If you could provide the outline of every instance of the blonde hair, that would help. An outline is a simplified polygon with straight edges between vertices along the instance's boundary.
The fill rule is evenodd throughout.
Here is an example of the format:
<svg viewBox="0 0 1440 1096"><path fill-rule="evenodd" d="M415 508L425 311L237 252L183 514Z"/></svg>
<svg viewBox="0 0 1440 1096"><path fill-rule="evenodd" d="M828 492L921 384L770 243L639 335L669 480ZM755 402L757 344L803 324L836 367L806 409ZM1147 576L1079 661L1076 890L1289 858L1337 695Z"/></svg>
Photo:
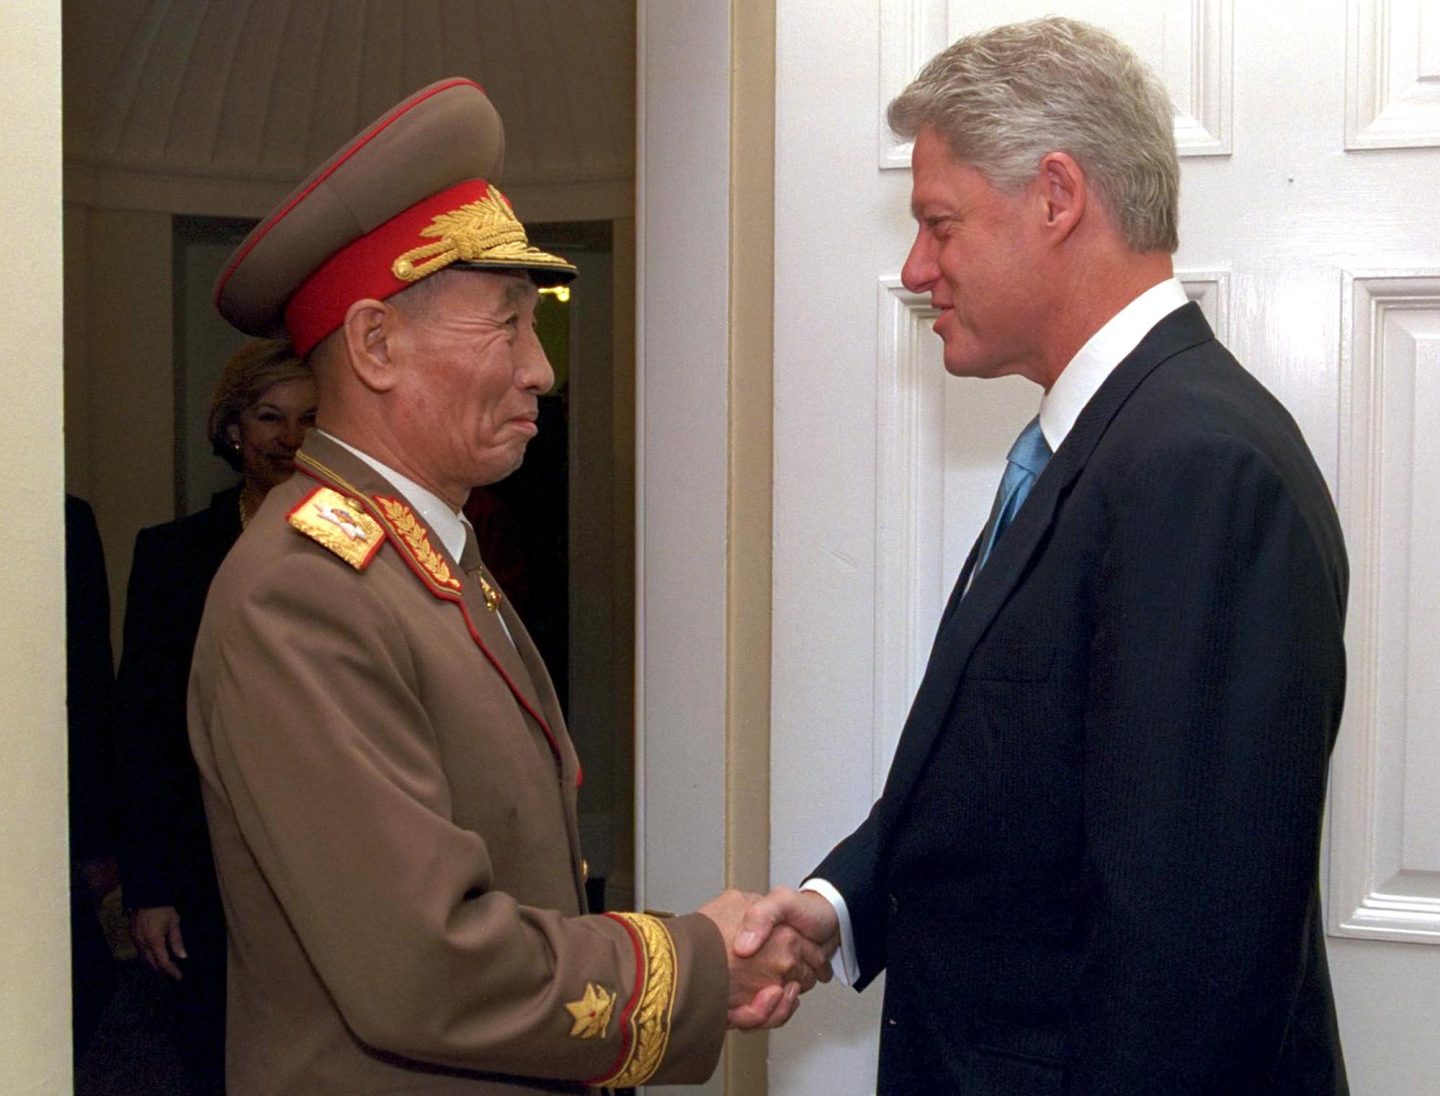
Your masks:
<svg viewBox="0 0 1440 1096"><path fill-rule="evenodd" d="M959 40L931 60L911 84L890 103L886 119L900 137L911 140L925 127L946 141L953 158L981 172L995 187L1013 194L1031 181L1046 153L1059 150L1074 156L1132 250L1173 252L1178 245L1177 217L1179 169L1173 134L1173 109L1164 87L1138 56L1106 31L1073 19L1051 17L994 28Z"/></svg>
<svg viewBox="0 0 1440 1096"><path fill-rule="evenodd" d="M295 354L289 342L284 340L250 339L225 364L212 395L205 428L214 452L239 471L242 467L241 459L228 436L229 428L238 423L243 412L258 401L269 388L278 383L300 379L313 379L313 373Z"/></svg>

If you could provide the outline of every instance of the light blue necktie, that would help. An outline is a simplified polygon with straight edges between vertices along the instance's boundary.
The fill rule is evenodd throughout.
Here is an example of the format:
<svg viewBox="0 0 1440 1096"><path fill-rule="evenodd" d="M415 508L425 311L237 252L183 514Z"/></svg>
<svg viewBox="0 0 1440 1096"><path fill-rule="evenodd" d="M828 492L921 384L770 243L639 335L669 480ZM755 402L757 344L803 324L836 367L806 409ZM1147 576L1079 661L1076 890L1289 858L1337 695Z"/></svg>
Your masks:
<svg viewBox="0 0 1440 1096"><path fill-rule="evenodd" d="M1041 431L1038 415L1021 432L1007 455L1007 464L998 489L989 519L982 533L981 545L975 568L976 573L984 566L995 545L1021 507L1035 481L1053 455Z"/></svg>

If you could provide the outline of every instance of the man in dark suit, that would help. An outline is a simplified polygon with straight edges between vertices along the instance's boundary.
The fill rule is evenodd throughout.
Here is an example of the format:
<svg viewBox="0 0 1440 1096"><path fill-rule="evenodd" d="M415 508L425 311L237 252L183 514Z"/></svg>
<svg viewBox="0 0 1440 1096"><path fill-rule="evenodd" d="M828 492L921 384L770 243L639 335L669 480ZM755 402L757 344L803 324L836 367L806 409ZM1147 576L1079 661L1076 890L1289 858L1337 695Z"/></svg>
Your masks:
<svg viewBox="0 0 1440 1096"><path fill-rule="evenodd" d="M1178 176L1168 97L1132 52L1105 33L1070 20L1048 19L965 38L939 55L889 108L891 127L914 142L912 208L919 229L902 275L907 288L932 298L947 371L958 376L1024 375L1044 390L1037 419L1018 438L993 509L948 603L883 793L867 820L828 855L800 891L780 889L751 909L741 954L781 921L840 944L846 980L859 989L886 971L879 1073L880 1093L1320 1096L1347 1091L1321 932L1317 864L1327 765L1342 707L1347 560L1326 485L1290 415L1222 347L1172 274Z"/></svg>

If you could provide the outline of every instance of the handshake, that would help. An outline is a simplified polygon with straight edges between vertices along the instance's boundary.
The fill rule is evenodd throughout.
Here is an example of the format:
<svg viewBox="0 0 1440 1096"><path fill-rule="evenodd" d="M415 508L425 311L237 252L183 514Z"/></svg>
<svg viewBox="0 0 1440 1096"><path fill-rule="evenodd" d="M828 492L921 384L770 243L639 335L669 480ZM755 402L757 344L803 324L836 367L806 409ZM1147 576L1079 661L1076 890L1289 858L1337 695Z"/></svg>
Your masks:
<svg viewBox="0 0 1440 1096"><path fill-rule="evenodd" d="M787 1021L798 1006L798 997L819 982L830 981L830 961L840 942L839 920L830 902L817 893L778 886L767 896L731 890L725 892L698 910L718 926L726 945L729 974L728 1024L732 1029L753 1030L778 1027Z"/></svg>

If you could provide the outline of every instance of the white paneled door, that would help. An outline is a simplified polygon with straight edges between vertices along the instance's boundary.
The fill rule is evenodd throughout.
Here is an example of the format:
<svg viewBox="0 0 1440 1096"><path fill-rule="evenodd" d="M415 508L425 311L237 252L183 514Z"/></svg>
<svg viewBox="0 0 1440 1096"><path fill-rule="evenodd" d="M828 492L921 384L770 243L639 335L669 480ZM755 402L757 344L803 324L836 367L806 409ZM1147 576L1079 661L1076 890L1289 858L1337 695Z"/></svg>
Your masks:
<svg viewBox="0 0 1440 1096"><path fill-rule="evenodd" d="M772 838L774 878L795 881L863 817L878 792L946 593L985 515L1009 440L1034 412L1040 393L1024 381L962 382L944 375L926 307L897 283L910 237L908 151L885 131L882 108L928 57L964 32L1055 11L1104 25L1138 48L1172 90L1182 165L1180 275L1225 343L1295 414L1338 500L1351 557L1350 690L1332 781L1325 884L1331 965L1353 1090L1360 1096L1408 1096L1435 1091L1440 1069L1440 723L1440 222L1433 213L1440 180L1440 0L1321 0L1301 6L1258 0L987 0L777 0L776 406ZM773 1040L771 1091L789 1096L871 1092L880 996L826 987L808 999L794 1023Z"/></svg>

